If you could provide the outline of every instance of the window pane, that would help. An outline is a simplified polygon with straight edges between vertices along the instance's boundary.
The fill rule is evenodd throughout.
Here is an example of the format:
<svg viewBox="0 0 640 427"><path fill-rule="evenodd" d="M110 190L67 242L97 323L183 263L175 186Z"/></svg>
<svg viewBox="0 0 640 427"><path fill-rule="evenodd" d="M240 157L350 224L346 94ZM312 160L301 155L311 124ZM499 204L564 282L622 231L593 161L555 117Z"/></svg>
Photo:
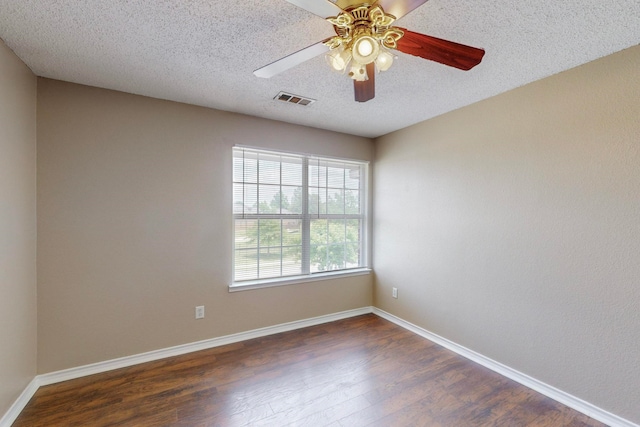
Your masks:
<svg viewBox="0 0 640 427"><path fill-rule="evenodd" d="M298 275L302 273L302 246L292 246L290 247L283 247L282 274L286 276L287 275Z"/></svg>
<svg viewBox="0 0 640 427"><path fill-rule="evenodd" d="M360 220L353 220L351 219L346 221L346 227L345 231L346 243L351 244L356 243L357 245L360 241Z"/></svg>
<svg viewBox="0 0 640 427"><path fill-rule="evenodd" d="M360 189L360 166L348 166L346 170L345 179L345 188L352 189Z"/></svg>
<svg viewBox="0 0 640 427"><path fill-rule="evenodd" d="M257 185L253 184L244 184L244 213L257 213Z"/></svg>
<svg viewBox="0 0 640 427"><path fill-rule="evenodd" d="M283 246L300 246L302 242L302 220L284 219L282 221L282 241Z"/></svg>
<svg viewBox="0 0 640 427"><path fill-rule="evenodd" d="M345 248L344 244L332 244L328 246L327 263L325 270L330 271L345 268Z"/></svg>
<svg viewBox="0 0 640 427"><path fill-rule="evenodd" d="M257 156L254 154L252 157L249 153L245 153L244 168L244 177L243 181L246 183L257 183L258 175L257 170L258 172L258 167Z"/></svg>
<svg viewBox="0 0 640 427"><path fill-rule="evenodd" d="M235 248L238 249L257 248L258 236L258 220L235 220Z"/></svg>
<svg viewBox="0 0 640 427"><path fill-rule="evenodd" d="M235 281L246 280L258 279L258 273L257 250L253 249L249 250L235 250Z"/></svg>
<svg viewBox="0 0 640 427"><path fill-rule="evenodd" d="M303 191L303 187L284 187L283 190L287 193L287 197L289 198L289 208L290 213L295 214L302 214L303 205L302 203ZM289 197L288 193L290 191L286 188L293 188L293 192Z"/></svg>
<svg viewBox="0 0 640 427"><path fill-rule="evenodd" d="M318 220L312 220L310 226L310 238L311 242L310 251L310 268L311 272L326 271L328 266L327 259L327 247L328 235L327 229L328 221L323 219Z"/></svg>
<svg viewBox="0 0 640 427"><path fill-rule="evenodd" d="M244 202L243 196L244 198L243 184L239 183L233 183L233 214L240 214L244 213L244 208L243 210Z"/></svg>
<svg viewBox="0 0 640 427"><path fill-rule="evenodd" d="M318 213L322 215L323 214L327 214L328 210L327 195L327 189L325 188L321 188L319 189L318 200Z"/></svg>
<svg viewBox="0 0 640 427"><path fill-rule="evenodd" d="M260 249L259 278L268 278L281 276L281 260L282 251L280 247L275 248L264 248Z"/></svg>
<svg viewBox="0 0 640 427"><path fill-rule="evenodd" d="M277 219L268 219L266 220L259 220L259 245L262 249L262 247L268 247L281 246L281 220Z"/></svg>
<svg viewBox="0 0 640 427"><path fill-rule="evenodd" d="M302 195L302 187L286 186L282 186L281 189L282 195L281 200L282 214L302 214L302 205L301 201Z"/></svg>
<svg viewBox="0 0 640 427"><path fill-rule="evenodd" d="M357 190L345 190L345 214L360 214L360 192Z"/></svg>
<svg viewBox="0 0 640 427"><path fill-rule="evenodd" d="M337 243L344 244L345 240L345 220L328 220L328 243L332 244Z"/></svg>
<svg viewBox="0 0 640 427"><path fill-rule="evenodd" d="M309 214L314 215L323 214L327 214L327 197L325 188L315 189L317 188L309 188Z"/></svg>
<svg viewBox="0 0 640 427"><path fill-rule="evenodd" d="M309 165L309 186L314 187L326 187L327 183L327 179L326 175L327 173L327 169L325 165L321 164L317 161L315 162L317 163Z"/></svg>
<svg viewBox="0 0 640 427"><path fill-rule="evenodd" d="M244 182L244 163L242 153L238 153L234 152L233 161L233 182Z"/></svg>
<svg viewBox="0 0 640 427"><path fill-rule="evenodd" d="M312 245L310 248L310 271L313 272L327 271L327 245Z"/></svg>
<svg viewBox="0 0 640 427"><path fill-rule="evenodd" d="M271 214L280 213L280 191L279 186L271 185L259 185L258 188L259 202L259 206L258 213L263 214Z"/></svg>
<svg viewBox="0 0 640 427"><path fill-rule="evenodd" d="M283 158L283 162L281 166L282 174L282 181L281 179L283 185L300 186L302 185L302 159L296 158Z"/></svg>
<svg viewBox="0 0 640 427"><path fill-rule="evenodd" d="M344 188L344 169L337 167L328 167L328 187L335 188Z"/></svg>
<svg viewBox="0 0 640 427"><path fill-rule="evenodd" d="M311 244L314 245L326 244L328 239L327 234L327 220L321 219L317 220L312 220L310 224L310 236Z"/></svg>
<svg viewBox="0 0 640 427"><path fill-rule="evenodd" d="M345 214L344 197L344 190L328 188L327 211L328 214Z"/></svg>
<svg viewBox="0 0 640 427"><path fill-rule="evenodd" d="M360 247L359 243L349 243L345 245L345 258L346 268L354 268L360 266Z"/></svg>
<svg viewBox="0 0 640 427"><path fill-rule="evenodd" d="M258 169L258 175L259 183L264 184L280 184L280 167L279 156L276 156L260 154L259 158Z"/></svg>
<svg viewBox="0 0 640 427"><path fill-rule="evenodd" d="M311 187L317 187L319 186L318 177L319 172L317 164L312 164L310 163L308 167L308 185Z"/></svg>

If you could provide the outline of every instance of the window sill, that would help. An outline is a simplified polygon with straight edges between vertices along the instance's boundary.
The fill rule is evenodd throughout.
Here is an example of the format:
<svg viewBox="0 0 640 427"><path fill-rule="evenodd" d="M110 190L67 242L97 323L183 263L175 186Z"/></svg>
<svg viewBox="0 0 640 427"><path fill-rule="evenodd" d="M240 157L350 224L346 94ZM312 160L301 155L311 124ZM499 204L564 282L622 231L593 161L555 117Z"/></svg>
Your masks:
<svg viewBox="0 0 640 427"><path fill-rule="evenodd" d="M229 286L229 292L235 292L272 287L289 285L340 278L370 274L372 270L369 268L359 268L357 269L345 270L323 273L316 273L311 275L295 276L285 278L269 279L256 280L234 283Z"/></svg>

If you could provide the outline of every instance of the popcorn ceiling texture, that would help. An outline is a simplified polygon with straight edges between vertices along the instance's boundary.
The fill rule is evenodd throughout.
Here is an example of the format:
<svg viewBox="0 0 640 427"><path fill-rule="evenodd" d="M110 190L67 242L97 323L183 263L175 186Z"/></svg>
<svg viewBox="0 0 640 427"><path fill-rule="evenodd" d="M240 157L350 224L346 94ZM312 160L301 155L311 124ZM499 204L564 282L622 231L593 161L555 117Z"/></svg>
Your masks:
<svg viewBox="0 0 640 427"><path fill-rule="evenodd" d="M332 35L334 30L326 21L283 0L250 0L239 2L215 0L75 0L0 0L0 38L39 76L230 111L369 137L377 137L635 45L640 41L640 3L636 0L597 0L532 2L528 0L431 0L398 21L398 25L419 32L485 49L487 53L482 63L473 70L465 72L398 52L398 58L390 70L376 76L376 99L362 104L354 102L352 81L330 70L322 55L270 79L259 79L252 74L253 70ZM312 107L303 109L271 99L280 91L295 93L319 100Z"/></svg>

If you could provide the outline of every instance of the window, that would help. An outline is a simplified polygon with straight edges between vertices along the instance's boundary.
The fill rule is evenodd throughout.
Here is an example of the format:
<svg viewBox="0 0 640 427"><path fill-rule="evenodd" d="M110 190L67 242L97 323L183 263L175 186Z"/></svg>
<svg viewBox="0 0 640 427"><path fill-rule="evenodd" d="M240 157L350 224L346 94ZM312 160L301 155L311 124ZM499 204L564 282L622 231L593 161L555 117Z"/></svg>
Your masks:
<svg viewBox="0 0 640 427"><path fill-rule="evenodd" d="M234 285L253 284L260 282L311 276L332 272L366 268L366 197L367 163L235 147L233 151L234 276Z"/></svg>

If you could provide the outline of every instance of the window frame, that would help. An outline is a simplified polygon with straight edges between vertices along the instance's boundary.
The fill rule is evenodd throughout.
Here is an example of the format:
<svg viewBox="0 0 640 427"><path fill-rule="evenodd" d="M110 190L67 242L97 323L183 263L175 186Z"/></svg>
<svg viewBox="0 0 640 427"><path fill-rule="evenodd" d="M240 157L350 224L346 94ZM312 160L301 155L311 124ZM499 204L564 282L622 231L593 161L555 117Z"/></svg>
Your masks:
<svg viewBox="0 0 640 427"><path fill-rule="evenodd" d="M239 151L258 154L299 158L301 162L302 176L301 214L265 213L259 213L259 209L254 213L246 212L243 204L242 213L236 213L234 204L236 200L235 189L236 183L245 185L249 182L244 177L240 183L234 179L234 165L232 169L232 250L232 279L228 291L236 291L301 283L367 274L371 272L369 265L369 212L370 208L369 203L369 162L364 160L358 160L296 152L259 148L235 144L232 148L232 166ZM259 220L262 219L299 219L301 223L301 248L302 252L301 263L301 274L286 275L264 278L236 280L236 226L237 220ZM312 246L311 237L311 222L316 219L343 220L355 219L359 220L359 261L357 267L347 267L325 271L311 271L310 251ZM328 192L330 188L328 181L324 186L310 186L310 163L314 163L319 167L322 163L326 167L333 162L338 163L343 167L350 164L358 167L359 173L359 213L309 213L309 188L323 188ZM256 181L257 186L261 185L259 177ZM343 184L343 191L347 190L346 184ZM256 250L260 252L259 242ZM258 195L257 204L261 203ZM279 186L283 185L281 180Z"/></svg>

